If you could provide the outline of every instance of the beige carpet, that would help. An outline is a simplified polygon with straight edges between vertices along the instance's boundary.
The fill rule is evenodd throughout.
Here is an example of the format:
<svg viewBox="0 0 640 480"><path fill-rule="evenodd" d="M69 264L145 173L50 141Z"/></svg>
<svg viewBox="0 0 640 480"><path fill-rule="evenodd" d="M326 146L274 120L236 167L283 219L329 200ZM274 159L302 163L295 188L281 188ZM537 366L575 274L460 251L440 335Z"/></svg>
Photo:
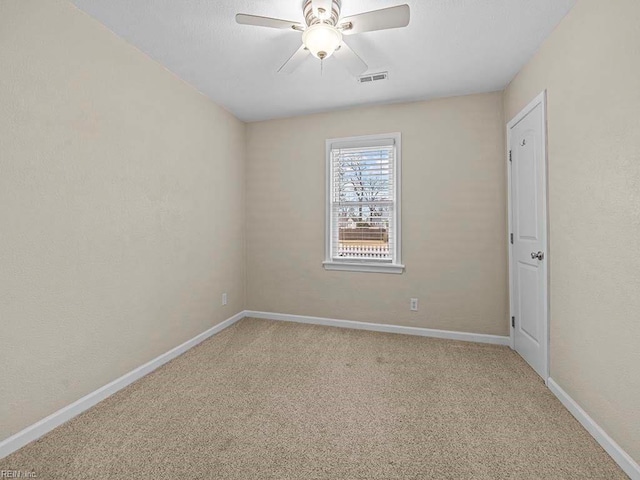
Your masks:
<svg viewBox="0 0 640 480"><path fill-rule="evenodd" d="M37 473L37 479L115 478L194 479L620 479L628 478L554 397L521 358L507 348L425 338L259 320L245 319L27 447L0 461L0 470L13 469Z"/></svg>

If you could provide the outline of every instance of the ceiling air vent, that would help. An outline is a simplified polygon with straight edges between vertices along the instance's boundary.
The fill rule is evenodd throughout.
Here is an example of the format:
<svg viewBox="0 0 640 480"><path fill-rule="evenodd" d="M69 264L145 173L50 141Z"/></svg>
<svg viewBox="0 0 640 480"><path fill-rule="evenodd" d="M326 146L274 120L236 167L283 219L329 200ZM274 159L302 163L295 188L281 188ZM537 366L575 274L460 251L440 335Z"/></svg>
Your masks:
<svg viewBox="0 0 640 480"><path fill-rule="evenodd" d="M359 83L369 83L377 81L386 80L388 77L388 72L379 72L381 73L367 74L369 75L360 76L358 79Z"/></svg>

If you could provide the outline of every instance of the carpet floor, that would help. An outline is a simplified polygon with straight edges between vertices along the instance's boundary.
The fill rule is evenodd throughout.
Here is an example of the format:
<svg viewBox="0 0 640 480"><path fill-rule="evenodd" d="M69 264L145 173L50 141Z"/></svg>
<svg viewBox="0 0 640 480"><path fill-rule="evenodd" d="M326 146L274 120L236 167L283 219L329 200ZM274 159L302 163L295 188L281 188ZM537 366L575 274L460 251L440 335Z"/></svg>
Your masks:
<svg viewBox="0 0 640 480"><path fill-rule="evenodd" d="M526 363L506 347L246 318L0 462L0 469L35 473L38 479L176 478L241 479L627 479L623 472L550 392Z"/></svg>

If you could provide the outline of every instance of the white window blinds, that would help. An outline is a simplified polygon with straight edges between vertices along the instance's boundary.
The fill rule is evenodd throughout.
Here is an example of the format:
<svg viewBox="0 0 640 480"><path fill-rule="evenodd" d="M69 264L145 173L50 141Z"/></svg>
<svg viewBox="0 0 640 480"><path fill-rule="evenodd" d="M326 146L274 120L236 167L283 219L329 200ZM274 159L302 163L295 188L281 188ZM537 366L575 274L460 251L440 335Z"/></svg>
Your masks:
<svg viewBox="0 0 640 480"><path fill-rule="evenodd" d="M395 138L368 138L364 140L337 142L330 144L329 157L330 166L329 171L330 194L329 217L330 233L329 246L330 262L337 262L389 264L396 263L397 249L397 200L396 155L397 147Z"/></svg>

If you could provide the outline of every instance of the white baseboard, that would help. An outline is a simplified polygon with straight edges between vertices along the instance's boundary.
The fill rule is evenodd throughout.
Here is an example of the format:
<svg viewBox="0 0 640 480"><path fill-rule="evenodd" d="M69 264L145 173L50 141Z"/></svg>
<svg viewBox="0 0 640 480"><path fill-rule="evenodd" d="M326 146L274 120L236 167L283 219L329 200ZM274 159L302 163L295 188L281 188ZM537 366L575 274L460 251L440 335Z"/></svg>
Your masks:
<svg viewBox="0 0 640 480"><path fill-rule="evenodd" d="M167 352L83 397L6 439L0 442L0 459L5 457L42 436L122 389L207 339L245 317L245 312L241 311L237 314Z"/></svg>
<svg viewBox="0 0 640 480"><path fill-rule="evenodd" d="M561 402L570 412L596 440L602 447L613 459L632 480L640 480L640 466L598 425L581 407L575 400L571 397L551 378L548 379L548 387Z"/></svg>
<svg viewBox="0 0 640 480"><path fill-rule="evenodd" d="M404 334L504 345L509 345L509 337L448 331L340 320L323 318L250 311L242 311L237 314L180 345L76 401L6 439L0 442L0 459L5 457L42 436L122 389L207 339L245 317L249 317L303 323L325 325L345 328L369 330L383 332Z"/></svg>
<svg viewBox="0 0 640 480"><path fill-rule="evenodd" d="M366 330L381 332L402 334L437 338L490 344L510 346L510 336L502 336L461 332L412 327L344 320L331 319L327 318L295 315L253 311L245 311L245 316L262 319L321 325L343 328Z"/></svg>
<svg viewBox="0 0 640 480"><path fill-rule="evenodd" d="M466 341L509 346L511 337L460 332L343 320L306 316L250 311L243 311L124 375L8 438L0 442L0 459L10 454L42 436L168 362L212 336L246 317L356 329ZM583 409L550 377L548 383L549 388L563 404L579 421L632 480L640 480L640 467Z"/></svg>

